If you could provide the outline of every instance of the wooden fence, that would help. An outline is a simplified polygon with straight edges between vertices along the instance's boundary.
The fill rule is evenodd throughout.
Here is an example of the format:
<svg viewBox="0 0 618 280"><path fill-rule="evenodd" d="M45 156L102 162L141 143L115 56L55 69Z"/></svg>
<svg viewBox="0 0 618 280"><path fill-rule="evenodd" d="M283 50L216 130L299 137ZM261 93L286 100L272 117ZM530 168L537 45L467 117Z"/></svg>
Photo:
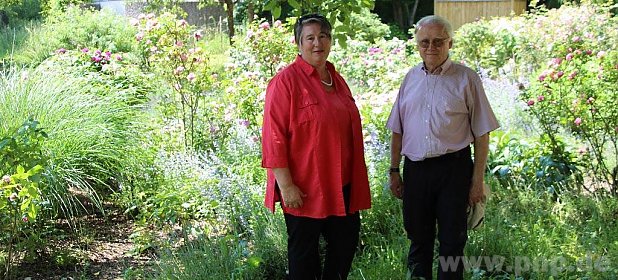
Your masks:
<svg viewBox="0 0 618 280"><path fill-rule="evenodd" d="M447 19L452 25L454 30L466 23L473 22L478 19L483 17L487 19L498 16L510 16L511 14L518 15L526 11L526 0L434 0L434 10L436 15L439 15Z"/></svg>

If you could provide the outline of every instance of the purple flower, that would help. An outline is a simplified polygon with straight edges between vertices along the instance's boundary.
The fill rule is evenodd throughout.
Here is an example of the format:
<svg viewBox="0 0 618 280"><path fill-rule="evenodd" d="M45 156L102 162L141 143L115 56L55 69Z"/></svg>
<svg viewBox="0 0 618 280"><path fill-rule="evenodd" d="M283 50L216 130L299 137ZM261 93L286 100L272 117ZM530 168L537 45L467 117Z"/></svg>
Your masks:
<svg viewBox="0 0 618 280"><path fill-rule="evenodd" d="M189 73L187 76L187 80L190 82L194 82L196 78L196 75L193 73Z"/></svg>
<svg viewBox="0 0 618 280"><path fill-rule="evenodd" d="M80 50L84 53L88 53L89 51L89 49L88 48L84 48Z"/></svg>
<svg viewBox="0 0 618 280"><path fill-rule="evenodd" d="M122 61L123 59L122 55L121 54L117 54L115 57L117 61Z"/></svg>
<svg viewBox="0 0 618 280"><path fill-rule="evenodd" d="M535 101L533 100L529 100L527 103L528 106L533 106L535 103Z"/></svg>
<svg viewBox="0 0 618 280"><path fill-rule="evenodd" d="M564 74L564 72L563 71L559 71L556 73L556 77L557 79L562 77Z"/></svg>
<svg viewBox="0 0 618 280"><path fill-rule="evenodd" d="M538 102L544 101L545 97L542 95L540 96L538 96L537 99Z"/></svg>
<svg viewBox="0 0 618 280"><path fill-rule="evenodd" d="M22 217L22 221L25 223L27 223L29 220L27 216L25 215Z"/></svg>
<svg viewBox="0 0 618 280"><path fill-rule="evenodd" d="M575 42L580 42L581 41L581 37L577 36L573 38L572 41Z"/></svg>
<svg viewBox="0 0 618 280"><path fill-rule="evenodd" d="M262 23L258 26L264 30L268 30L270 28L270 24L268 22L264 22Z"/></svg>
<svg viewBox="0 0 618 280"><path fill-rule="evenodd" d="M563 59L561 58L553 58L551 62L551 64L556 66L560 65Z"/></svg>
<svg viewBox="0 0 618 280"><path fill-rule="evenodd" d="M566 55L566 60L568 61L572 60L574 55L572 54L574 53L570 53Z"/></svg>
<svg viewBox="0 0 618 280"><path fill-rule="evenodd" d="M574 79L578 72L577 71L573 71L570 75L569 73L568 79L570 80Z"/></svg>
<svg viewBox="0 0 618 280"><path fill-rule="evenodd" d="M66 53L67 50L65 48L61 48L57 50L56 51L57 54L62 54Z"/></svg>
<svg viewBox="0 0 618 280"><path fill-rule="evenodd" d="M588 103L586 104L591 104L596 100L592 97L589 97L586 102Z"/></svg>
<svg viewBox="0 0 618 280"><path fill-rule="evenodd" d="M241 120L238 122L240 126L241 125L245 127L249 127L249 123L250 124L248 120L242 119L244 120Z"/></svg>
<svg viewBox="0 0 618 280"><path fill-rule="evenodd" d="M576 126L580 126L582 122L582 119L578 117L578 119L577 117L574 121L574 123Z"/></svg>

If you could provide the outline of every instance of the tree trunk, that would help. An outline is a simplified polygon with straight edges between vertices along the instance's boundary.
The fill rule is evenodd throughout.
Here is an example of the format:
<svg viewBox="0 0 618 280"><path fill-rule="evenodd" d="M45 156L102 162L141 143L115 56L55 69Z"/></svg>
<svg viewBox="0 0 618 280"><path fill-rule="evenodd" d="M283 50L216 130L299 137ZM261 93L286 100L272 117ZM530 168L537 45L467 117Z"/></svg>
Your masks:
<svg viewBox="0 0 618 280"><path fill-rule="evenodd" d="M234 28L234 14L233 16L234 9L234 5L233 0L225 0L227 16L228 28L228 32L230 45L234 44L233 43L233 38L235 33Z"/></svg>
<svg viewBox="0 0 618 280"><path fill-rule="evenodd" d="M247 23L249 23L253 22L255 13L254 12L254 4L253 2L249 2L248 4L247 11Z"/></svg>

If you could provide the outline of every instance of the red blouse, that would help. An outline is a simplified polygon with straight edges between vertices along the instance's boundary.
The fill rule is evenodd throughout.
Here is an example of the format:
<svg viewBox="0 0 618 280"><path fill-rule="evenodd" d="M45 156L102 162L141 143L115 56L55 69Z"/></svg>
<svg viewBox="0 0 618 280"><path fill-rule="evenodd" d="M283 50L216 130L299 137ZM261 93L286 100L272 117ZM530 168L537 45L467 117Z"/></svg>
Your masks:
<svg viewBox="0 0 618 280"><path fill-rule="evenodd" d="M349 88L344 80L336 71L333 65L328 62L326 66L334 81L334 91L327 92L321 84L318 72L298 55L295 61L275 76L267 86L262 135L262 167L268 168L268 177L266 191L265 206L274 211L275 203L281 200L278 192L274 175L270 168L289 168L294 183L307 196L303 198L303 208L283 208L284 213L314 218L324 218L328 216L342 216L346 215L342 189L343 184L351 183L349 213L370 208L371 202L365 159L360 116Z"/></svg>

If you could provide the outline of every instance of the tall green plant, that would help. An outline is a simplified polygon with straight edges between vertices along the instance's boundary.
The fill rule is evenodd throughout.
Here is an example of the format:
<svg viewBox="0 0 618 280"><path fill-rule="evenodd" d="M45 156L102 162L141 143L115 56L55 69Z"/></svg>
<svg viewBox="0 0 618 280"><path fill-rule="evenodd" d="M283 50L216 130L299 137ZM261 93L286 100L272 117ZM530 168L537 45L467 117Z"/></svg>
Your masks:
<svg viewBox="0 0 618 280"><path fill-rule="evenodd" d="M175 15L167 12L158 17L153 14L141 15L133 23L138 26L139 31L136 36L140 51L148 67L165 79L172 86L173 92L177 95L172 99L179 104L180 109L178 113L183 125L185 147L189 149L196 148L197 137L196 133L198 109L208 95L211 95L213 80L213 74L208 63L208 57L204 50L198 46L197 42L203 37L202 33L183 19L177 20Z"/></svg>

